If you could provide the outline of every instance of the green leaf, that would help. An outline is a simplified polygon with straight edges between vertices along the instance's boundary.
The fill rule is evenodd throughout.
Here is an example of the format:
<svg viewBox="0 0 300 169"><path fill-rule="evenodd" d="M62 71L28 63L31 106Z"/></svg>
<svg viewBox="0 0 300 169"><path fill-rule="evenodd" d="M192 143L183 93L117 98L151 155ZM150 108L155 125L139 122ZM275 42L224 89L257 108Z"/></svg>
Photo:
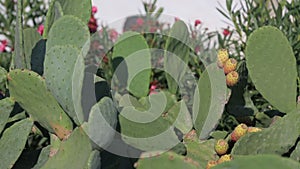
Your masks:
<svg viewBox="0 0 300 169"><path fill-rule="evenodd" d="M52 0L49 7L48 11L46 15L45 27L44 29L43 36L46 40L49 32L49 31L51 28L54 22L60 18L60 17L64 15L62 7L60 3L56 0Z"/></svg>
<svg viewBox="0 0 300 169"><path fill-rule="evenodd" d="M192 129L193 125L192 119L189 111L184 101L179 101L181 102L178 102L171 108L167 111L167 114L165 118L166 120L170 121L171 125L173 123L176 128L180 130L183 134L186 134Z"/></svg>
<svg viewBox="0 0 300 169"><path fill-rule="evenodd" d="M36 29L32 28L26 28L28 29L24 29L23 33L24 39L24 50L26 63L26 67L27 69L31 69L31 57L32 51L35 46L40 39L42 38L39 33L38 33Z"/></svg>
<svg viewBox="0 0 300 169"><path fill-rule="evenodd" d="M183 169L198 169L199 165L196 161L193 161L193 160L177 154L173 152L167 152L162 154L153 152L154 153L148 152L150 153L147 153L142 154L142 157L145 154L145 156L150 156L146 154L154 154L148 158L149 157L140 158L138 162L137 163L137 169Z"/></svg>
<svg viewBox="0 0 300 169"><path fill-rule="evenodd" d="M234 157L234 160L220 164L215 167L212 168L215 169L253 169L257 168L266 169L295 169L300 168L300 163L297 163L297 162L287 158L279 157L281 156L269 155L257 155L253 156L244 156Z"/></svg>
<svg viewBox="0 0 300 169"><path fill-rule="evenodd" d="M263 96L266 99L276 108L283 112L289 112L296 108L296 95L297 87L296 82L297 78L296 61L292 48L289 43L289 42L282 32L278 29L274 27L269 26L265 26L253 32L250 36L247 42L246 53L246 62L249 74L256 88Z"/></svg>
<svg viewBox="0 0 300 169"><path fill-rule="evenodd" d="M210 132L215 129L223 113L225 105L227 101L227 88L225 82L225 76L223 70L219 68L216 64L212 64L207 66L205 71L200 78L194 97L193 112L194 127L195 127L200 137L200 139L204 139L209 137Z"/></svg>
<svg viewBox="0 0 300 169"><path fill-rule="evenodd" d="M18 0L17 3L17 13L15 33L15 38L14 51L14 55L13 60L14 68L20 69L22 68L26 68L27 62L30 62L26 60L25 59L24 47L23 34L23 29L22 8L23 10L22 0Z"/></svg>
<svg viewBox="0 0 300 169"><path fill-rule="evenodd" d="M95 151L92 151L90 155L87 163L84 169L97 169L101 168L101 161L100 152L97 150L93 150Z"/></svg>
<svg viewBox="0 0 300 169"><path fill-rule="evenodd" d="M90 18L91 14L92 4L91 0L56 0L61 4L63 11L64 15L73 15L79 18L85 23L87 24Z"/></svg>
<svg viewBox="0 0 300 169"><path fill-rule="evenodd" d="M121 58L122 60L121 64L116 65L115 73L117 78L123 83L125 82L128 91L138 98L147 96L149 92L149 88L151 72L151 54L146 41L143 36L137 33L133 32L126 32L119 38L114 47L112 59L116 60ZM128 75L128 79L124 79L123 82L120 77L124 78L124 76L127 77Z"/></svg>
<svg viewBox="0 0 300 169"><path fill-rule="evenodd" d="M84 168L88 161L89 155L92 151L92 149L89 138L87 136L82 128L76 128L67 140L61 143L61 145L58 151L53 157L49 157L49 159L41 169L54 169L73 168Z"/></svg>
<svg viewBox="0 0 300 169"><path fill-rule="evenodd" d="M180 84L181 79L185 74L187 70L187 66L189 58L190 50L189 44L190 42L189 35L189 31L187 25L182 21L177 21L172 27L167 40L165 49L166 49L165 53L164 62L164 68L166 73L166 77L168 85L168 88L171 93L176 94L178 86L178 84Z"/></svg>
<svg viewBox="0 0 300 169"><path fill-rule="evenodd" d="M84 120L84 116L82 107L81 102L81 93L83 85L84 75L84 59L80 50L73 46L66 45L64 46L57 46L53 47L47 51L45 59L44 67L44 74L46 81L47 86L57 100L68 115L78 124L82 124ZM59 71L61 73L56 73Z"/></svg>
<svg viewBox="0 0 300 169"><path fill-rule="evenodd" d="M15 102L10 98L6 98L1 100L0 101L0 108L1 106L0 113L0 133L1 133L5 126L14 107Z"/></svg>
<svg viewBox="0 0 300 169"><path fill-rule="evenodd" d="M14 164L17 160L18 158L21 154L25 146L27 138L30 132L33 125L32 121L28 119L26 119L16 123L9 128L4 131L0 140L0 153L1 151L0 158L0 168L4 169L11 168L12 168Z"/></svg>
<svg viewBox="0 0 300 169"><path fill-rule="evenodd" d="M202 142L201 142L198 140L193 141L191 140L187 141L186 145L187 149L187 157L189 157L198 162L200 165L199 169L205 169L205 167L208 161L211 160L215 160L215 159L214 155L216 154L214 148L215 142L216 141L212 139Z"/></svg>
<svg viewBox="0 0 300 169"><path fill-rule="evenodd" d="M290 158L295 160L299 162L300 162L300 142L297 143L299 144L297 144L295 149L292 153L290 157Z"/></svg>
<svg viewBox="0 0 300 169"><path fill-rule="evenodd" d="M274 123L271 127L262 130L262 131L254 133L249 133L244 136L237 141L232 150L232 154L236 155L263 154L276 154L281 155L288 152L290 148L294 146L300 134L300 127L298 123L300 119L300 112L296 111L285 116Z"/></svg>
<svg viewBox="0 0 300 169"><path fill-rule="evenodd" d="M89 118L87 123L84 123L84 128L87 134L92 141L99 147L104 148L110 144L115 135L115 130L117 123L117 111L112 100L107 97L103 97L98 103L93 106L90 112Z"/></svg>
<svg viewBox="0 0 300 169"><path fill-rule="evenodd" d="M49 33L47 43L46 45L47 49L47 53L52 47L61 45L63 46L67 45L71 45L77 48L81 51L83 56L85 57L89 50L90 44L90 34L87 25L79 19L73 16L67 15L60 17L52 26Z"/></svg>
<svg viewBox="0 0 300 169"><path fill-rule="evenodd" d="M8 75L9 85L9 90L12 98L14 98L20 105L23 108L30 114L32 118L40 123L44 127L49 131L55 133L61 139L63 139L69 135L73 128L72 122L59 105L55 99L48 90L44 79L36 73L28 70L22 70L16 69L11 71Z"/></svg>

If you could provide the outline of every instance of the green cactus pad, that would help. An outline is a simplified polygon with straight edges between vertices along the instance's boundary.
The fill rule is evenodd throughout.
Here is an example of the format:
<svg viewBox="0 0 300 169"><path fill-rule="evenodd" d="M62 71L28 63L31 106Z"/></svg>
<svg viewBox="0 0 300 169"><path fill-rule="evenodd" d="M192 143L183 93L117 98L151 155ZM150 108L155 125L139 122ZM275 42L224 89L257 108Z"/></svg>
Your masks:
<svg viewBox="0 0 300 169"><path fill-rule="evenodd" d="M15 102L10 98L6 98L1 100L0 101L0 108L1 106L0 113L0 133L1 133L5 126L9 118L10 114L13 109Z"/></svg>
<svg viewBox="0 0 300 169"><path fill-rule="evenodd" d="M140 158L136 164L137 168L138 169L199 169L199 163L195 161L190 158L185 157L177 154L173 152L167 152L162 154L158 153L150 153L150 152L146 154L152 154L151 157Z"/></svg>
<svg viewBox="0 0 300 169"><path fill-rule="evenodd" d="M65 15L73 15L79 18L86 24L87 24L90 18L91 14L92 4L91 0L56 0L61 4L63 11Z"/></svg>
<svg viewBox="0 0 300 169"><path fill-rule="evenodd" d="M295 149L292 153L290 157L290 158L295 160L299 162L300 162L300 142L298 142Z"/></svg>
<svg viewBox="0 0 300 169"><path fill-rule="evenodd" d="M56 0L52 0L49 7L48 11L46 15L46 19L45 24L43 35L43 36L46 40L48 35L50 28L51 30L51 27L55 21L59 19L60 17L64 15L62 7L60 3Z"/></svg>
<svg viewBox="0 0 300 169"><path fill-rule="evenodd" d="M60 147L58 151L53 157L49 157L48 161L45 164L41 169L58 169L71 168L75 169L76 168L81 169L85 167L88 161L89 156L92 151L91 144L90 144L88 136L87 136L82 128L76 128L72 133L68 139L62 142Z"/></svg>
<svg viewBox="0 0 300 169"><path fill-rule="evenodd" d="M213 169L296 169L300 168L300 163L297 163L297 162L287 158L284 158L279 156L271 155L257 155L253 156L246 156L232 157L234 158L233 160L229 162L225 162L216 166L217 167L213 167Z"/></svg>
<svg viewBox="0 0 300 169"><path fill-rule="evenodd" d="M288 152L290 148L294 146L300 134L300 127L298 124L300 118L300 114L297 110L297 112L291 113L285 116L274 123L271 127L264 129L260 132L254 133L249 133L244 136L238 140L232 150L232 154L236 155L261 154L276 154L281 155Z"/></svg>
<svg viewBox="0 0 300 169"><path fill-rule="evenodd" d="M198 85L198 89L196 89L194 97L193 112L194 127L195 127L200 138L200 139L204 139L209 137L210 132L215 129L221 117L224 110L224 107L227 101L227 88L225 82L225 78L224 73L222 69L218 68L216 64L212 64L207 66L205 71L200 78Z"/></svg>
<svg viewBox="0 0 300 169"><path fill-rule="evenodd" d="M132 121L130 116L125 116L127 112L126 109L129 109L132 107L126 107L120 112L119 118L121 129L122 139L130 145L145 151L151 151L154 149L167 150L178 144L179 141L174 131L174 128L170 122L166 120L161 116L156 117L158 116L150 112L137 112L143 114L139 117L143 117L138 121ZM140 122L149 119L156 119L150 122ZM135 110L133 108L130 110ZM133 118L138 118L137 116Z"/></svg>
<svg viewBox="0 0 300 169"><path fill-rule="evenodd" d="M113 55L113 59L124 58L123 62L120 67L116 68L115 74L117 74L117 79L121 76L128 76L127 83L127 90L137 97L143 97L147 96L149 92L149 88L151 72L151 54L146 41L143 36L137 33L131 32L126 32L120 37L114 46ZM126 72L122 69L119 68L125 66L125 63L127 68Z"/></svg>
<svg viewBox="0 0 300 169"><path fill-rule="evenodd" d="M31 69L30 61L31 59L32 50L40 39L42 38L40 34L38 33L36 29L32 28L26 28L28 29L24 29L23 33L24 39L24 52L26 60L26 67L27 69Z"/></svg>
<svg viewBox="0 0 300 169"><path fill-rule="evenodd" d="M80 51L76 47L70 46L56 46L48 50L46 54L44 66L44 74L46 81L47 86L53 94L56 99L62 107L74 121L78 124L82 124L84 120L83 110L81 104L81 93L83 84L84 74L84 60L82 55Z"/></svg>
<svg viewBox="0 0 300 169"><path fill-rule="evenodd" d="M178 129L184 134L188 133L191 129L192 129L193 125L192 119L189 111L184 101L179 101L181 102L178 102L171 108L167 111L167 115L165 117L166 120L170 121L170 123L174 123L174 126Z"/></svg>
<svg viewBox="0 0 300 169"><path fill-rule="evenodd" d="M18 158L21 154L25 146L27 138L30 132L33 125L32 121L28 119L26 119L16 123L9 128L5 130L1 137L0 142L0 150L1 154L0 163L0 167L1 169L5 169L12 168L14 164L17 160Z"/></svg>
<svg viewBox="0 0 300 169"><path fill-rule="evenodd" d="M256 88L262 95L266 99L276 108L283 112L289 112L296 108L296 103L297 85L296 83L297 77L296 60L289 42L282 32L278 29L274 27L269 26L265 26L253 32L250 36L247 42L246 53L246 62L249 74Z"/></svg>
<svg viewBox="0 0 300 169"><path fill-rule="evenodd" d="M46 163L49 158L50 150L51 146L50 145L46 147L41 150L38 160L36 164L32 169L39 169Z"/></svg>
<svg viewBox="0 0 300 169"><path fill-rule="evenodd" d="M0 92L3 92L3 94L6 90L7 74L7 71L2 67L0 67Z"/></svg>
<svg viewBox="0 0 300 169"><path fill-rule="evenodd" d="M186 156L191 158L199 163L201 169L205 169L205 167L208 161L211 160L216 160L216 154L214 150L215 140L211 139L203 142L201 142L198 140L188 140L185 145L186 145L187 149L187 154Z"/></svg>
<svg viewBox="0 0 300 169"><path fill-rule="evenodd" d="M26 68L26 63L27 61L25 57L23 42L23 21L22 17L23 5L21 0L18 0L17 3L17 12L16 21L15 36L14 53L12 61L13 62L12 67L15 68L19 69Z"/></svg>
<svg viewBox="0 0 300 169"><path fill-rule="evenodd" d="M93 150L95 151L92 151L90 155L87 163L85 168L83 169L97 169L101 168L101 161L100 152L97 150Z"/></svg>
<svg viewBox="0 0 300 169"><path fill-rule="evenodd" d="M117 111L111 99L107 97L104 97L96 104L92 107L89 117L88 121L84 126L84 128L86 132L89 137L96 145L103 148L109 145L115 134L115 130L117 123Z"/></svg>
<svg viewBox="0 0 300 169"><path fill-rule="evenodd" d="M168 85L168 88L171 93L176 94L179 82L186 72L188 67L187 66L188 61L190 57L190 49L189 45L190 41L189 36L189 31L187 25L182 21L177 21L173 26L170 31L166 44L165 50L164 68L166 72L166 77Z"/></svg>
<svg viewBox="0 0 300 169"><path fill-rule="evenodd" d="M30 114L33 119L37 121L50 132L54 132L60 139L64 139L65 137L69 135L72 130L73 126L72 122L69 118L61 108L55 99L48 90L44 79L36 73L28 70L20 70L16 69L11 71L8 75L9 85L9 90L12 98L13 98Z"/></svg>
<svg viewBox="0 0 300 169"><path fill-rule="evenodd" d="M52 26L49 33L47 43L47 51L49 51L52 47L62 45L62 46L67 45L73 45L82 51L83 57L84 55L85 57L89 50L90 42L90 34L87 25L79 19L73 16L66 15L61 17L60 17Z"/></svg>

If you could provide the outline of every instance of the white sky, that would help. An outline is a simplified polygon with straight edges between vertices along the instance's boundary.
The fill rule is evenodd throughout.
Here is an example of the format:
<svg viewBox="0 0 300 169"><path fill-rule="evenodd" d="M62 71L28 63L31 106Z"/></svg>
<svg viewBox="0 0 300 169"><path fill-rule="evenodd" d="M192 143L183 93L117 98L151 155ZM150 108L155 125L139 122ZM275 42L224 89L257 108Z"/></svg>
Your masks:
<svg viewBox="0 0 300 169"><path fill-rule="evenodd" d="M207 27L211 30L219 30L228 26L224 21L224 19L220 13L215 9L219 6L217 2L219 2L224 5L226 0L158 0L157 6L164 7L164 14L178 17L184 21L193 23L195 19L200 19L204 25L202 26ZM93 4L98 7L98 12L96 16L100 22L111 27L117 28L119 31L125 17L133 15L140 14L144 12L142 2L144 1L142 0L93 0ZM144 0L148 2L150 0ZM174 20L172 19L170 22Z"/></svg>

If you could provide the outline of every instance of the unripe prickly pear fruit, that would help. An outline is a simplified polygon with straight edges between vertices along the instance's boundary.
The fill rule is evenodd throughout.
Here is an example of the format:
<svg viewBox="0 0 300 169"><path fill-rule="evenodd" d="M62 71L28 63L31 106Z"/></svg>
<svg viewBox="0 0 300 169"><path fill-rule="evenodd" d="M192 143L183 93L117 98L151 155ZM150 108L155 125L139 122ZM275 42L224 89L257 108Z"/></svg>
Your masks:
<svg viewBox="0 0 300 169"><path fill-rule="evenodd" d="M218 155L221 155L226 154L227 150L228 150L229 146L227 142L228 141L226 141L223 139L219 139L215 145L215 150Z"/></svg>
<svg viewBox="0 0 300 169"><path fill-rule="evenodd" d="M222 68L223 68L225 62L229 59L229 55L227 49L221 49L219 50L218 51L218 57L217 55L218 61L217 62L219 67Z"/></svg>
<svg viewBox="0 0 300 169"><path fill-rule="evenodd" d="M233 58L231 58L227 60L224 64L224 65L223 69L225 74L227 74L231 72L236 70L237 65L237 61Z"/></svg>
<svg viewBox="0 0 300 169"><path fill-rule="evenodd" d="M254 132L258 132L262 130L261 128L255 127L248 127L248 128L247 132L251 133Z"/></svg>
<svg viewBox="0 0 300 169"><path fill-rule="evenodd" d="M247 133L248 128L246 124L240 123L242 124L240 124L236 127L235 128L233 132L231 134L231 140L235 142Z"/></svg>
<svg viewBox="0 0 300 169"><path fill-rule="evenodd" d="M218 164L216 161L215 161L209 160L211 161L208 161L206 168L206 169L210 169Z"/></svg>
<svg viewBox="0 0 300 169"><path fill-rule="evenodd" d="M218 159L217 163L219 164L227 161L231 161L232 159L231 155L229 154L227 154L222 156Z"/></svg>
<svg viewBox="0 0 300 169"><path fill-rule="evenodd" d="M236 83L237 85L237 83L239 79L239 74L235 71L233 71L229 73L226 75L226 84L230 87L234 86Z"/></svg>

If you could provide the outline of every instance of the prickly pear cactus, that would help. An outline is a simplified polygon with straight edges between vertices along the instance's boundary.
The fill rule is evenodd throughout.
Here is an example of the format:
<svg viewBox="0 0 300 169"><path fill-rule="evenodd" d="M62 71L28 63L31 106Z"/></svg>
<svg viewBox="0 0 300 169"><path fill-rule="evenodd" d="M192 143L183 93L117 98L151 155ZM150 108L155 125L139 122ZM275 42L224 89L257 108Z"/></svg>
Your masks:
<svg viewBox="0 0 300 169"><path fill-rule="evenodd" d="M212 168L215 169L231 169L236 168L249 169L258 168L269 169L280 168L291 169L295 169L300 167L300 163L297 163L297 162L287 158L279 157L281 156L269 155L258 155L254 156L239 156L234 158L234 160L220 164L215 167Z"/></svg>
<svg viewBox="0 0 300 169"><path fill-rule="evenodd" d="M0 140L0 145L1 159L0 168L12 168L12 167L17 160L25 146L27 139L33 125L33 121L29 119L25 119L18 122L17 122L3 132L3 133Z"/></svg>
<svg viewBox="0 0 300 169"><path fill-rule="evenodd" d="M275 154L282 155L290 150L294 145L298 138L300 134L300 127L298 124L299 118L300 120L300 115L299 111L295 111L290 113L281 119L276 122L270 127L260 132L254 133L248 133L237 142L232 150L232 154L238 155L259 154Z"/></svg>
<svg viewBox="0 0 300 169"><path fill-rule="evenodd" d="M151 169L155 168L174 169L183 169L181 168L190 169L196 169L199 167L199 163L187 157L181 156L173 152L166 152L161 154L161 152L148 152L144 154L142 154L140 159L135 165L137 169Z"/></svg>
<svg viewBox="0 0 300 169"><path fill-rule="evenodd" d="M194 125L200 138L201 139L205 139L209 137L210 132L212 132L215 128L224 111L224 107L227 101L227 90L225 82L225 77L222 69L219 69L216 64L212 64L207 67L205 71L200 78L198 85L198 89L195 90L193 109Z"/></svg>
<svg viewBox="0 0 300 169"><path fill-rule="evenodd" d="M10 91L11 97L17 101L31 116L35 120L37 121L44 127L49 131L56 134L61 139L66 138L71 132L73 128L72 122L69 118L61 108L55 99L48 90L44 79L36 73L28 70L20 70L16 69L8 73L8 86Z"/></svg>
<svg viewBox="0 0 300 169"><path fill-rule="evenodd" d="M296 60L289 42L282 32L278 29L274 27L269 26L265 26L253 32L250 36L247 42L246 53L246 62L250 77L258 91L262 94L264 98L268 100L271 104L279 110L283 112L287 113L291 111L296 108L297 75L296 64Z"/></svg>

